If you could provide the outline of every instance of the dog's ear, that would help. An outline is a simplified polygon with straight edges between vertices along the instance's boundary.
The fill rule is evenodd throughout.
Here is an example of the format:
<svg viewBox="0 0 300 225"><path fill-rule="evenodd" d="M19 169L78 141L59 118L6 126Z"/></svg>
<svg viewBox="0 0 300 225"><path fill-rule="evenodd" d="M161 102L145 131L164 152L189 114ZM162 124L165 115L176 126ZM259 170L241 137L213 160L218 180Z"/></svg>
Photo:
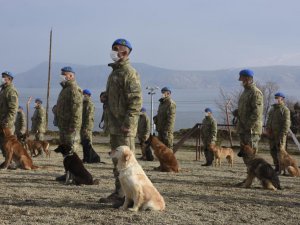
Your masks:
<svg viewBox="0 0 300 225"><path fill-rule="evenodd" d="M124 151L123 156L124 156L124 160L127 161L130 159L131 155L132 154L128 151Z"/></svg>

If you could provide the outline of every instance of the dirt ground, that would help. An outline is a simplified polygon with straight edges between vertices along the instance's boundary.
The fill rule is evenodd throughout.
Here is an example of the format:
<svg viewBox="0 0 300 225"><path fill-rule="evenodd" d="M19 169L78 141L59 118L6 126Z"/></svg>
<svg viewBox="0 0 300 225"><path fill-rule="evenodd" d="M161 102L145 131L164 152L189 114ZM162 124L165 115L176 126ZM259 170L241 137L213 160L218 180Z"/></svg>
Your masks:
<svg viewBox="0 0 300 225"><path fill-rule="evenodd" d="M47 168L34 171L14 170L0 170L0 224L16 224L20 225L31 224L103 224L107 225L138 224L211 224L215 225L252 224L281 224L289 224L293 225L300 224L300 178L295 178L284 176L279 177L284 190L274 191L264 190L256 180L250 189L235 187L235 185L246 177L246 169L241 159L236 156L233 168L229 168L225 160L221 168L209 167L200 167L204 160L203 155L200 161L195 161L195 150L187 147L179 149L176 155L183 170L177 174L152 171L158 165L158 161L150 162L139 161L147 174L164 198L166 202L166 210L162 212L145 211L136 213L114 209L108 204L98 203L99 198L107 196L113 191L114 181L112 174L112 163L107 154L109 150L106 144L99 144L94 146L106 164L89 164L85 166L94 177L100 180L100 185L84 186L65 185L55 181L55 177L63 174L62 155L52 152L50 160L44 157L34 158L34 163L39 166L43 166ZM259 154L271 163L271 157L266 152ZM136 149L138 158L140 150ZM300 155L296 156L300 163ZM4 157L0 156L1 163Z"/></svg>

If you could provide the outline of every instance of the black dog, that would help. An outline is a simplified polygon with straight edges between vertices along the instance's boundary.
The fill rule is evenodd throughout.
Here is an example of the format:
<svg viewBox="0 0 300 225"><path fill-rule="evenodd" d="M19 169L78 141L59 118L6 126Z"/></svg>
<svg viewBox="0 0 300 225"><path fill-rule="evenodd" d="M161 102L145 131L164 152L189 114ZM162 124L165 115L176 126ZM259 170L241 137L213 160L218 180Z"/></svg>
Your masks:
<svg viewBox="0 0 300 225"><path fill-rule="evenodd" d="M66 184L68 184L71 178L75 184L78 185L84 184L87 185L92 185L97 183L99 181L95 180L94 182L92 175L87 171L78 155L72 150L71 146L63 144L57 147L54 151L57 153L62 153L62 154L64 158L63 162L66 173Z"/></svg>
<svg viewBox="0 0 300 225"><path fill-rule="evenodd" d="M90 163L100 163L101 161L100 157L95 151L93 148L89 139L86 139L82 140L81 144L83 147L83 162Z"/></svg>

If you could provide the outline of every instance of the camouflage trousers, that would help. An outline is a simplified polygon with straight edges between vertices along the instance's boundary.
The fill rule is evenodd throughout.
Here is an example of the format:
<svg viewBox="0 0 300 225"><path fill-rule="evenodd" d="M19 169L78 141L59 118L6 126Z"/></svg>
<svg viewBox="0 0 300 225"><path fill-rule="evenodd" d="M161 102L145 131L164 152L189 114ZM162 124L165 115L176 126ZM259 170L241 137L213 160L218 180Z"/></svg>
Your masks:
<svg viewBox="0 0 300 225"><path fill-rule="evenodd" d="M212 151L210 150L209 145L211 144L215 144L215 142L206 142L204 141L203 143L204 155L206 159L206 163L208 164L212 164L212 163L214 159L214 155Z"/></svg>
<svg viewBox="0 0 300 225"><path fill-rule="evenodd" d="M257 154L258 150L258 144L260 139L260 135L258 134L241 133L239 134L240 136L240 146L245 145L249 145L251 148L255 149L255 154ZM246 164L244 158L243 159L245 164Z"/></svg>
<svg viewBox="0 0 300 225"><path fill-rule="evenodd" d="M71 146L74 152L78 151L80 142L80 136L79 131L71 132L64 131L60 130L59 135L60 140L60 144L66 144Z"/></svg>
<svg viewBox="0 0 300 225"><path fill-rule="evenodd" d="M92 130L86 129L81 129L80 134L81 140L86 140L86 139L90 140L91 143L92 141Z"/></svg>
<svg viewBox="0 0 300 225"><path fill-rule="evenodd" d="M145 143L147 139L148 138L142 137L138 137L140 145L142 157L144 159L146 159L146 147L147 145Z"/></svg>
<svg viewBox="0 0 300 225"><path fill-rule="evenodd" d="M116 135L110 135L110 144L112 149L114 149L120 146L125 145L130 147L131 151L135 152L135 138L130 136ZM118 196L123 196L123 192L122 191L120 182L118 176L119 176L119 172L117 169L117 162L119 162L115 159L112 159L113 165L114 165L113 172L115 179L115 193L117 193L120 195Z"/></svg>
<svg viewBox="0 0 300 225"><path fill-rule="evenodd" d="M274 165L279 167L278 154L281 148L284 148L285 150L287 137L288 136L284 135L280 137L277 137L273 136L269 138L270 153L272 157Z"/></svg>
<svg viewBox="0 0 300 225"><path fill-rule="evenodd" d="M38 141L43 141L44 139L44 133L37 132L35 135L35 140Z"/></svg>
<svg viewBox="0 0 300 225"><path fill-rule="evenodd" d="M167 147L173 149L173 141L174 137L173 136L173 132L162 132L158 131L158 136L159 140L163 142Z"/></svg>

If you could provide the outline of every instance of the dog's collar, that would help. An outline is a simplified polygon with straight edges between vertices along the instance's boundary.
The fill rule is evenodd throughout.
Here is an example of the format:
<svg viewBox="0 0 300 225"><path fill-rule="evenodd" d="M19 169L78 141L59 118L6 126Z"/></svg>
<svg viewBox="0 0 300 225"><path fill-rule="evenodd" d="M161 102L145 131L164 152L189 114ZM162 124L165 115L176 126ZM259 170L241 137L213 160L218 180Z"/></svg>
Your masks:
<svg viewBox="0 0 300 225"><path fill-rule="evenodd" d="M75 153L72 151L71 150L68 154L63 156L64 159L69 156L71 156Z"/></svg>

